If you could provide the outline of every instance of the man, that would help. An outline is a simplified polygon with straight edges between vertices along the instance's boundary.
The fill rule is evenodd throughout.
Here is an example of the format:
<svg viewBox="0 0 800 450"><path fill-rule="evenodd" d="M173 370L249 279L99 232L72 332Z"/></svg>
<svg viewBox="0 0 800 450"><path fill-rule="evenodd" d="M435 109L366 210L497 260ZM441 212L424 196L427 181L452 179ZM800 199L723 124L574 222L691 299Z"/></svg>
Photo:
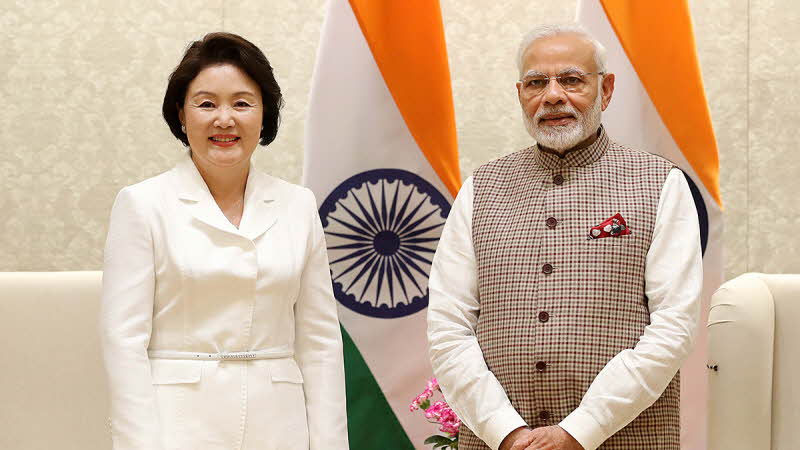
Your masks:
<svg viewBox="0 0 800 450"><path fill-rule="evenodd" d="M678 369L690 351L699 316L699 296L702 280L701 256L698 221L688 184L681 171L668 161L648 153L627 149L611 141L601 125L601 115L612 98L615 76L605 71L605 48L578 26L543 26L530 33L520 46L518 94L526 128L538 144L482 166L465 182L452 207L434 259L429 286L428 333L432 366L448 402L463 421L459 439L459 450L491 449L680 449Z"/></svg>

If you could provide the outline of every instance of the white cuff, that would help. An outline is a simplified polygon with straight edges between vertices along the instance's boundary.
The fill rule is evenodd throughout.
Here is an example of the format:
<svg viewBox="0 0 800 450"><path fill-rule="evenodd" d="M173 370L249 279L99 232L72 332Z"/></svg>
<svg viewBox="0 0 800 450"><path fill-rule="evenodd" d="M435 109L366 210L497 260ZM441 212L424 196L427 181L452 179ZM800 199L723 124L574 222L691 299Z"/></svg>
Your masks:
<svg viewBox="0 0 800 450"><path fill-rule="evenodd" d="M483 428L480 438L484 440L487 445L493 450L497 450L505 437L519 427L526 427L527 424L513 407L509 405L496 413L491 417Z"/></svg>
<svg viewBox="0 0 800 450"><path fill-rule="evenodd" d="M610 437L603 430L600 424L588 413L578 408L571 413L558 424L562 428L580 443L584 450L594 450Z"/></svg>

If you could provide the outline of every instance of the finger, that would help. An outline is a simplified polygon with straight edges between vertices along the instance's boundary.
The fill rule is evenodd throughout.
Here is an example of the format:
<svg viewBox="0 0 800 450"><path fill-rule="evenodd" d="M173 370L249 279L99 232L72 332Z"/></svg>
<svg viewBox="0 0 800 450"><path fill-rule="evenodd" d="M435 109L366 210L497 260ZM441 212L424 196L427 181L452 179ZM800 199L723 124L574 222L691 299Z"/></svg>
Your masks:
<svg viewBox="0 0 800 450"><path fill-rule="evenodd" d="M528 433L523 436L515 441L510 450L524 450L532 441L532 434Z"/></svg>
<svg viewBox="0 0 800 450"><path fill-rule="evenodd" d="M540 429L539 433L534 436L529 448L537 450L553 450L557 448L548 430L544 429Z"/></svg>
<svg viewBox="0 0 800 450"><path fill-rule="evenodd" d="M527 445L524 441L520 440L516 440L510 448L509 450L523 450Z"/></svg>
<svg viewBox="0 0 800 450"><path fill-rule="evenodd" d="M530 439L520 439L522 440L517 440L511 448L510 450L524 450L531 443Z"/></svg>
<svg viewBox="0 0 800 450"><path fill-rule="evenodd" d="M554 450L554 447L552 447L545 443L539 442L532 442L527 448L526 446L524 450Z"/></svg>

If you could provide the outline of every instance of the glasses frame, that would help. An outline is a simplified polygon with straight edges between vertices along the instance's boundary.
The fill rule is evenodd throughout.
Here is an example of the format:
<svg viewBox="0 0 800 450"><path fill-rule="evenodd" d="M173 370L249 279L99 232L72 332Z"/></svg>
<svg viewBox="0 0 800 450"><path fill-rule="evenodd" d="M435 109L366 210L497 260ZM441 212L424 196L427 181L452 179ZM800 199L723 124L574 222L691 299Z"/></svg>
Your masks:
<svg viewBox="0 0 800 450"><path fill-rule="evenodd" d="M571 91L560 82L561 78L575 77L573 76L586 77L593 75L598 75L602 76L606 74L606 71L601 71L585 73L579 71L575 71L561 75L553 76L542 75L537 75L537 78L547 80L547 82L542 88L541 92L531 95L540 95L547 90L551 80L556 80L561 88L566 92L579 92L577 91ZM523 80L525 77L518 80L524 92L525 87Z"/></svg>

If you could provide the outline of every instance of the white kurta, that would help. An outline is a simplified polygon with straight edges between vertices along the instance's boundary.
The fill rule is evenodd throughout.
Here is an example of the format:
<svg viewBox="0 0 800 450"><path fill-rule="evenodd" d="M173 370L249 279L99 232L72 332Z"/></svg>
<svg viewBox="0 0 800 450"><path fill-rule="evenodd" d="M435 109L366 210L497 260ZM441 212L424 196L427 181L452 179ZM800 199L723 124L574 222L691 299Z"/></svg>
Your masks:
<svg viewBox="0 0 800 450"><path fill-rule="evenodd" d="M324 237L312 191L255 171L252 166L247 182L243 215L239 230L231 224L220 210L188 154L173 170L121 190L113 207L105 253L101 323L101 337L110 390L112 438L115 450L220 449L348 449L341 335L332 291ZM147 350L216 353L272 350L295 356L242 361L150 359Z"/></svg>
<svg viewBox="0 0 800 450"><path fill-rule="evenodd" d="M613 358L596 377L577 408L559 424L587 450L593 450L635 418L659 398L691 350L699 316L699 298L702 285L702 257L697 214L687 181L680 169L672 169L662 189L651 244L646 258L645 291L649 300L650 322L635 348L622 351ZM495 450L510 432L526 423L513 407L505 391L486 365L475 332L480 306L475 253L472 239L473 185L471 176L463 185L454 203L441 236L432 266L429 284L428 332L433 370L450 404L465 424Z"/></svg>

